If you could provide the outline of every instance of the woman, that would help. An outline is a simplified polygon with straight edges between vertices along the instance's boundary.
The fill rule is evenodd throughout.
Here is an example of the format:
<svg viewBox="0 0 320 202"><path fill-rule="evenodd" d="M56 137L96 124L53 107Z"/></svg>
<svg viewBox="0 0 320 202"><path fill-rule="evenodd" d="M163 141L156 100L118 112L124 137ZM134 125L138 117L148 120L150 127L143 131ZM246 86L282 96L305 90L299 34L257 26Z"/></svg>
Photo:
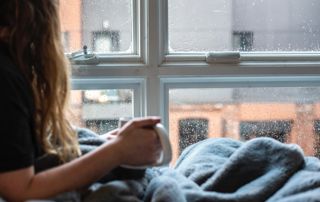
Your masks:
<svg viewBox="0 0 320 202"><path fill-rule="evenodd" d="M97 180L111 170L121 164L132 165L142 165L154 163L159 151L159 144L155 132L147 126L152 126L160 122L159 118L146 118L133 120L117 131L115 137L94 151L81 157L80 154L75 132L66 118L65 114L69 92L69 68L65 59L60 39L60 24L58 16L58 0L0 0L0 86L2 95L0 105L2 114L0 122L0 196L10 201L24 201L28 199L36 199L47 198L60 193L83 187ZM47 155L54 155L58 157L61 164L52 168L39 172L35 171L38 159Z"/></svg>

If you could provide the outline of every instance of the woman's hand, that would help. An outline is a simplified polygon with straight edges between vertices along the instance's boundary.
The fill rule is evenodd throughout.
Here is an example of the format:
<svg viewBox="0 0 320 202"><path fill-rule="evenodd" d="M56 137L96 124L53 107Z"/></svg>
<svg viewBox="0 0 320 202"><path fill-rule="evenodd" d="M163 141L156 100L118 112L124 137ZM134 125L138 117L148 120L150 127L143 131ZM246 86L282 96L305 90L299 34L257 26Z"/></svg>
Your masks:
<svg viewBox="0 0 320 202"><path fill-rule="evenodd" d="M155 163L159 156L161 146L156 133L153 128L155 124L160 123L160 118L144 118L131 120L121 128L113 133L108 133L112 137L116 137L108 141L100 147L89 153L62 165L37 173L34 172L34 165L14 171L0 173L0 195L9 201L25 201L31 199L35 199L48 198L60 193L80 188L86 186L99 179L113 169L120 165L130 165L134 166L151 165Z"/></svg>
<svg viewBox="0 0 320 202"><path fill-rule="evenodd" d="M113 140L117 137L119 130L120 129L115 129L99 136L100 137L103 139L108 141Z"/></svg>
<svg viewBox="0 0 320 202"><path fill-rule="evenodd" d="M161 147L160 142L158 136L153 128L156 124L160 122L160 119L156 117L150 117L144 118L134 119L126 123L123 127L118 130L118 135L115 135L116 138L113 140L118 144L117 150L117 154L120 159L121 164L136 166L149 165L154 164L159 157L161 151Z"/></svg>

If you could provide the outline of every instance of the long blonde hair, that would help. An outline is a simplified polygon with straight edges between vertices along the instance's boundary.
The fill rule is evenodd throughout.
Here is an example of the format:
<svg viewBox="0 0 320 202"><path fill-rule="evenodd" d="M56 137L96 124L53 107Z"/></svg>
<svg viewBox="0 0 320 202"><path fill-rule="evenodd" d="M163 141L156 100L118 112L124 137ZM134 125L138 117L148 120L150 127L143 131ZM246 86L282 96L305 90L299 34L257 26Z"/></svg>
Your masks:
<svg viewBox="0 0 320 202"><path fill-rule="evenodd" d="M58 4L58 0L1 0L0 6L1 16L0 22L9 30L8 41L10 47L11 53L16 61L17 65L29 81L33 88L33 93L36 110L34 118L37 138L43 149L46 153L53 153L58 155L63 162L68 161L76 157L80 154L75 132L71 125L66 118L66 113L70 89L69 77L70 75L70 66L64 54L61 38Z"/></svg>

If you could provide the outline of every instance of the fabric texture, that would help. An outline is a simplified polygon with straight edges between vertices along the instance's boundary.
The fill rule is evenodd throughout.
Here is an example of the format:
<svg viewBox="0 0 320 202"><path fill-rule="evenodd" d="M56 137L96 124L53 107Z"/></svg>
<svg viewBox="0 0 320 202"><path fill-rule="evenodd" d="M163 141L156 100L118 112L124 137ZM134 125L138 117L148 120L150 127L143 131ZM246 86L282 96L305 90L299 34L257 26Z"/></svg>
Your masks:
<svg viewBox="0 0 320 202"><path fill-rule="evenodd" d="M87 193L82 199L84 201L112 201L125 202L134 201L173 202L214 201L223 202L230 201L257 202L261 201L274 202L296 202L313 202L320 201L320 160L314 157L305 157L302 152L299 146L292 144L284 144L270 138L258 138L245 142L224 138L219 138L215 139L208 139L190 146L184 150L176 164L173 168L151 168L146 170L143 177L135 179L117 179L116 174L112 180L101 181L92 185ZM95 137L87 131L82 131L82 137L89 141L85 143L94 143ZM89 146L94 149L94 144Z"/></svg>
<svg viewBox="0 0 320 202"><path fill-rule="evenodd" d="M33 117L34 115L34 108L31 88L16 66L13 63L9 53L8 49L4 44L0 43L0 90L1 94L0 105L0 112L2 113L0 117L0 126L1 130L0 139L0 161L5 163L0 163L0 172L10 171L30 166L34 164L35 157L39 155L39 150L36 143L35 137Z"/></svg>

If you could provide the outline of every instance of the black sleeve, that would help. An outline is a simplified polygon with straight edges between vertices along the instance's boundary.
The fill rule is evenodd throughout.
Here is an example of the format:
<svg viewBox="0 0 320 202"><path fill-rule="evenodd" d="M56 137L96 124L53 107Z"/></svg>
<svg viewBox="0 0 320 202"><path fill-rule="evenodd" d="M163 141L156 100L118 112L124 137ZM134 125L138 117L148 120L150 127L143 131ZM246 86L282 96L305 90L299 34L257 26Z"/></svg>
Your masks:
<svg viewBox="0 0 320 202"><path fill-rule="evenodd" d="M11 171L28 167L34 164L34 147L32 139L32 133L30 123L33 117L30 113L28 102L26 83L21 79L21 75L3 69L3 64L0 63L0 94L1 92L0 102L0 172Z"/></svg>

